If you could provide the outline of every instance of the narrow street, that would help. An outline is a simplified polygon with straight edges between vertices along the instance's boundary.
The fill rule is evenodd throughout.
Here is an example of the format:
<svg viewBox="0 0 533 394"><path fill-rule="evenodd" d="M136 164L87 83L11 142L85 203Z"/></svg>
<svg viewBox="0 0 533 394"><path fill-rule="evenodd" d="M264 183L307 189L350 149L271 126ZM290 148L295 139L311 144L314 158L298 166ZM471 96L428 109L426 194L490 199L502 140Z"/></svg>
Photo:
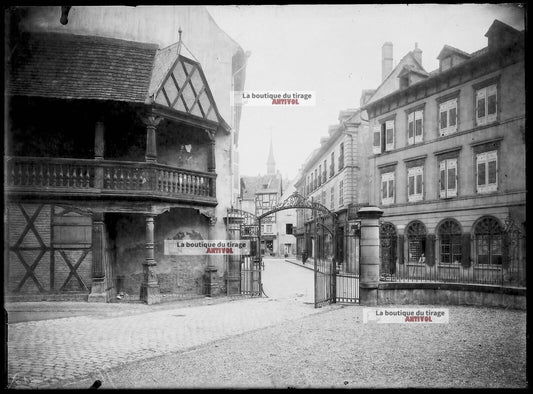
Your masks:
<svg viewBox="0 0 533 394"><path fill-rule="evenodd" d="M314 302L314 282L313 271L290 263L283 258L264 258L265 269L262 273L263 288L266 295L271 298L278 299L285 299L297 301L312 305Z"/></svg>

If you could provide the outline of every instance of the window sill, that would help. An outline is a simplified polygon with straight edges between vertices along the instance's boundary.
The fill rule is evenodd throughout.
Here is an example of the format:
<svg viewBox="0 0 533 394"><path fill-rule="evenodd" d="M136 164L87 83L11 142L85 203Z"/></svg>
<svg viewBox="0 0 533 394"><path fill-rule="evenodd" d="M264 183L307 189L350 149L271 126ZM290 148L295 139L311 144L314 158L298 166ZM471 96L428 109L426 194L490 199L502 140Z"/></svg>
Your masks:
<svg viewBox="0 0 533 394"><path fill-rule="evenodd" d="M476 270L489 270L498 271L502 269L502 265L496 264L478 264L473 267L475 271Z"/></svg>

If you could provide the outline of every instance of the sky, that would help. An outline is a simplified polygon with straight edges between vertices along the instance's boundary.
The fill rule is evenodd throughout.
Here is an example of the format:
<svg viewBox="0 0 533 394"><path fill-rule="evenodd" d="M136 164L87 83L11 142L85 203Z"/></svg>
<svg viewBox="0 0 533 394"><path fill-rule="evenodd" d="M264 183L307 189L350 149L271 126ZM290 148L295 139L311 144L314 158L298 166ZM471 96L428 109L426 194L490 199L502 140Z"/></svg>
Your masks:
<svg viewBox="0 0 533 394"><path fill-rule="evenodd" d="M315 106L244 106L240 124L239 151L241 176L265 174L269 147L272 140L277 168L283 176L293 179L312 151L320 146L320 138L328 135L328 126L338 124L339 111L359 107L360 96L363 89L375 89L381 82L381 48L384 42L393 42L393 66L417 44L422 51L422 66L429 72L438 68L437 56L444 45L448 44L470 53L487 46L486 33L493 21L497 19L519 30L524 30L524 8L517 4L367 4L363 5L311 5L209 6L208 10L218 25L246 51L251 51L246 70L245 91L314 91L316 100Z"/></svg>

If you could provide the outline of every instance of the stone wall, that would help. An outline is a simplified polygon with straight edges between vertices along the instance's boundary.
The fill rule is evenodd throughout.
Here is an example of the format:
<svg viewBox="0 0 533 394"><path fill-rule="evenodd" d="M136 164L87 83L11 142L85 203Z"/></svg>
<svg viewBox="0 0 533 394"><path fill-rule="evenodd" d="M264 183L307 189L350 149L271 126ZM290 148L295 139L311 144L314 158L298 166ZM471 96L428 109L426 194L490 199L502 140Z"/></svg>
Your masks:
<svg viewBox="0 0 533 394"><path fill-rule="evenodd" d="M192 239L205 240L209 238L209 230L207 218L193 209L175 208L156 217L154 227L156 271L162 295L198 296L206 294L206 283L205 272L208 262L208 256L173 256L164 254L164 240L174 239L178 240ZM118 290L123 291L130 296L135 297L140 294L140 288L143 277L143 263L145 259L145 217L141 215L121 215L116 221L116 260L115 273L122 285ZM223 279L224 269L224 260L215 263L218 284L215 295L225 292Z"/></svg>
<svg viewBox="0 0 533 394"><path fill-rule="evenodd" d="M457 284L431 283L379 283L378 288L377 301L378 305L407 305L411 304L422 305L426 304L437 305L469 305L512 308L522 310L526 310L526 289L521 289L506 287L483 285Z"/></svg>

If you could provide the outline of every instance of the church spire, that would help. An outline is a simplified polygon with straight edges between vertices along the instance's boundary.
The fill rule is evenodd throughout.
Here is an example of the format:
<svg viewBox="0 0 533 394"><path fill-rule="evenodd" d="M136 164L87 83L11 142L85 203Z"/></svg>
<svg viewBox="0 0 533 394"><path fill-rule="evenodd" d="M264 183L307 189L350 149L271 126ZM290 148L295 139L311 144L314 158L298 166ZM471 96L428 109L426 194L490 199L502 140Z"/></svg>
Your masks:
<svg viewBox="0 0 533 394"><path fill-rule="evenodd" d="M272 175L276 173L276 166L273 151L272 136L270 142L270 148L267 163L267 173L268 175Z"/></svg>

